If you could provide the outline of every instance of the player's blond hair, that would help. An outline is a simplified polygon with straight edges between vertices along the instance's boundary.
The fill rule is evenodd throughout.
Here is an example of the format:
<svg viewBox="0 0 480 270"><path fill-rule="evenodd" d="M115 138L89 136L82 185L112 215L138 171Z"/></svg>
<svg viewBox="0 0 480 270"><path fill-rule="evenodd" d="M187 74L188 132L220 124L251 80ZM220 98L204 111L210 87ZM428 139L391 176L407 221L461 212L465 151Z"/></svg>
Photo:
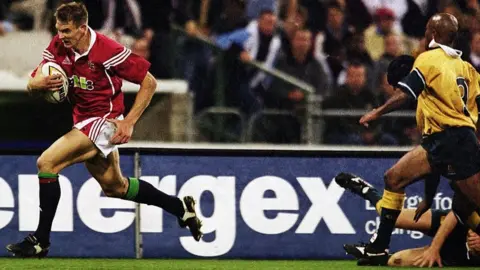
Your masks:
<svg viewBox="0 0 480 270"><path fill-rule="evenodd" d="M71 2L69 3L65 3L60 5L55 12L55 16L58 21L66 23L72 22L78 27L84 24L87 24L88 20L88 12L85 5L80 2Z"/></svg>

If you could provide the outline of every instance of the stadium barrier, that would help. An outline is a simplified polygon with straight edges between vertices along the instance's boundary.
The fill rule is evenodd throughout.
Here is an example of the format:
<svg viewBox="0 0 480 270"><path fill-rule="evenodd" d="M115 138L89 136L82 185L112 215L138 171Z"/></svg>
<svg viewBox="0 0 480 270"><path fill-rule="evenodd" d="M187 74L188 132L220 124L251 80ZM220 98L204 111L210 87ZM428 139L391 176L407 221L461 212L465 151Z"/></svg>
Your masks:
<svg viewBox="0 0 480 270"><path fill-rule="evenodd" d="M124 175L139 176L168 194L179 196L190 194L198 199L199 215L203 218L205 235L202 241L196 243L186 229L180 229L175 218L154 207L106 197L102 193L100 187L81 163L63 170L60 177L62 195L53 226L51 256L62 257L193 258L255 258L278 259L347 259L341 244L368 240L378 224L379 220L373 206L359 198L344 191L332 179L339 171L349 171L364 177L383 190L382 175L408 148L370 147L323 147L248 145L202 145L130 143L121 148L121 163ZM0 155L0 233L1 245L17 241L36 229L38 218L38 182L36 174L36 159L41 151L2 151ZM415 247L427 244L429 240L422 233L396 229L391 250ZM434 208L451 208L451 191L444 180L434 201ZM423 183L418 183L407 189L406 208L416 207L423 193ZM3 248L0 256L9 256Z"/></svg>
<svg viewBox="0 0 480 270"><path fill-rule="evenodd" d="M30 97L25 88L29 78L18 76L11 72L0 70L0 100L3 104L0 108L0 120L9 124L9 128L0 134L0 148L20 147L26 144L39 144L48 141L52 142L72 126L71 105L67 102L60 104L50 104L44 101ZM182 80L157 80L157 88L149 107L137 123L133 139L138 140L159 140L168 142L193 141L193 95L188 89L188 83ZM122 89L125 93L125 105L128 112L135 100L139 85L124 81ZM49 128L40 135L36 134L38 130L45 129L46 125ZM13 114L15 118L11 119Z"/></svg>

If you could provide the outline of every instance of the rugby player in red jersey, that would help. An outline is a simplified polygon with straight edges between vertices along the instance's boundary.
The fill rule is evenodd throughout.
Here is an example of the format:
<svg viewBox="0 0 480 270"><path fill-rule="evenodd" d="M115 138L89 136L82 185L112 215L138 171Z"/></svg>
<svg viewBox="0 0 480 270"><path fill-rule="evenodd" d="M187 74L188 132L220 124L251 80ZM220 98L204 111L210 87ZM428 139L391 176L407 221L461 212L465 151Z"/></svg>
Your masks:
<svg viewBox="0 0 480 270"><path fill-rule="evenodd" d="M27 87L28 91L32 93L57 90L62 84L60 75L45 76L39 71L45 62L55 62L65 70L70 82L68 98L73 107L73 116L74 128L56 141L42 153L37 162L40 191L40 218L36 232L28 236L21 242L6 246L8 251L23 257L41 257L46 256L50 247L50 231L60 197L60 187L57 175L65 168L75 163L84 162L91 175L97 180L106 196L157 206L176 216L181 227L188 227L194 238L199 241L201 237L201 223L196 214L194 198L188 196L181 198L167 195L148 183L136 178L123 176L120 167L117 145L126 143L130 140L135 125L150 102L156 88L156 80L148 71L151 63L134 54L127 48L88 27L88 13L84 4L73 2L58 7L55 14L57 33L43 53L43 61L32 74ZM121 90L123 79L141 85L134 103L129 113L124 118L124 96Z"/></svg>

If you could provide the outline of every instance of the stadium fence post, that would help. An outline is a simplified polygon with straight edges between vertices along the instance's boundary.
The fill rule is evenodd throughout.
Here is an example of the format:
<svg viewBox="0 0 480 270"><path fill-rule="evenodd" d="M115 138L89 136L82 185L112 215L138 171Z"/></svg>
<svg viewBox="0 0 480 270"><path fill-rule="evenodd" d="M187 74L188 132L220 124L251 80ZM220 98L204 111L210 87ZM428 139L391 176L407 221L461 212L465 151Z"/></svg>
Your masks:
<svg viewBox="0 0 480 270"><path fill-rule="evenodd" d="M140 205L139 203L135 203L135 256L138 260L139 259L143 257L143 241L140 229L141 227L140 223L141 225ZM138 179L141 175L140 153L137 151L135 151L134 158L134 177Z"/></svg>

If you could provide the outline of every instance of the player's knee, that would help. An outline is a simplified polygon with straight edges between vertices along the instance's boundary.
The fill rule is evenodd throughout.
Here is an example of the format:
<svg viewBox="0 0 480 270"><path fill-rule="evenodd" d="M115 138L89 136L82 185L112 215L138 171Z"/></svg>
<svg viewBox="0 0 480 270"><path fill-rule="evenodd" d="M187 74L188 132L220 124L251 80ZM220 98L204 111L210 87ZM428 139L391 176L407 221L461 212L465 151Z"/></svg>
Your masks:
<svg viewBox="0 0 480 270"><path fill-rule="evenodd" d="M56 173L58 172L54 171L54 165L49 158L42 154L37 160L37 168L39 172L50 173Z"/></svg>
<svg viewBox="0 0 480 270"><path fill-rule="evenodd" d="M124 192L125 193L123 188L122 185L116 184L102 184L101 186L104 193L107 197L120 198L121 198L124 196Z"/></svg>
<svg viewBox="0 0 480 270"><path fill-rule="evenodd" d="M392 191L397 191L401 190L400 179L398 174L395 170L391 169L388 169L384 175L384 181L386 189Z"/></svg>
<svg viewBox="0 0 480 270"><path fill-rule="evenodd" d="M102 189L104 193L107 197L120 198L121 198L123 194L121 194L117 188L110 186L104 187L106 186L102 186Z"/></svg>

